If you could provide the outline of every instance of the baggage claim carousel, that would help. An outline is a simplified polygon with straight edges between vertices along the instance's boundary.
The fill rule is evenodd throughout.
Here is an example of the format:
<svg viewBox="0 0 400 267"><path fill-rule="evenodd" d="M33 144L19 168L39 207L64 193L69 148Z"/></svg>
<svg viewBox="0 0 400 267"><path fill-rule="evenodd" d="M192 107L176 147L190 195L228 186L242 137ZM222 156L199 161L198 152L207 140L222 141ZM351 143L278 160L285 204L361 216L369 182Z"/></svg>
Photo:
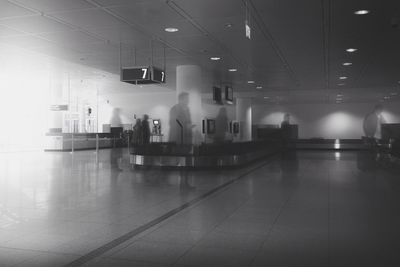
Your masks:
<svg viewBox="0 0 400 267"><path fill-rule="evenodd" d="M283 138L272 138L270 139L246 142L232 142L216 144L186 145L178 145L174 143L154 143L146 145L135 146L131 150L130 163L134 166L185 168L215 168L241 166L262 158L263 158L288 150L329 150L333 151L360 150L376 150L361 139L306 139L286 140ZM399 148L394 149L385 144L379 146L378 149L392 155L398 154Z"/></svg>
<svg viewBox="0 0 400 267"><path fill-rule="evenodd" d="M272 155L282 150L284 146L281 140L266 140L262 141L258 141L234 143L235 142L216 144L186 145L178 145L174 143L154 143L146 145L136 146L132 149L130 159L131 164L135 166L175 167L199 168L206 167L225 167L240 166L249 163L258 159Z"/></svg>

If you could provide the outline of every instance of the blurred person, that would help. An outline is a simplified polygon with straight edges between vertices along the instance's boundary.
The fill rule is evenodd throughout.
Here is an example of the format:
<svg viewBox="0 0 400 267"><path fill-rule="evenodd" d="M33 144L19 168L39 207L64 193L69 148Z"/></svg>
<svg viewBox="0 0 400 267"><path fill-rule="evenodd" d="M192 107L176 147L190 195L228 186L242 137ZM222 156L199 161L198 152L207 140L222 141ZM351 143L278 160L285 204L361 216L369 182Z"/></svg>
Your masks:
<svg viewBox="0 0 400 267"><path fill-rule="evenodd" d="M284 114L283 121L281 123L281 128L285 128L286 126L290 125L290 115L291 114L288 113Z"/></svg>
<svg viewBox="0 0 400 267"><path fill-rule="evenodd" d="M141 119L136 119L136 122L134 126L133 127L132 143L134 146L137 145L142 144L142 123Z"/></svg>
<svg viewBox="0 0 400 267"><path fill-rule="evenodd" d="M189 93L184 92L178 95L178 103L171 108L170 113L170 122L169 120L170 127L170 141L175 142L179 144L183 141L183 144L193 144L193 129L196 125L192 124L190 111L189 108ZM177 119L182 125L182 137L181 134L181 129L177 122Z"/></svg>
<svg viewBox="0 0 400 267"><path fill-rule="evenodd" d="M142 133L142 143L145 144L149 144L150 142L150 136L151 132L150 131L149 117L146 113L143 117L142 124L141 123L142 127L141 131Z"/></svg>
<svg viewBox="0 0 400 267"><path fill-rule="evenodd" d="M368 138L373 139L378 139L380 138L380 134L381 124L386 122L382 115L383 110L383 106L379 104L375 106L373 111L367 114L364 119L363 124L364 135Z"/></svg>

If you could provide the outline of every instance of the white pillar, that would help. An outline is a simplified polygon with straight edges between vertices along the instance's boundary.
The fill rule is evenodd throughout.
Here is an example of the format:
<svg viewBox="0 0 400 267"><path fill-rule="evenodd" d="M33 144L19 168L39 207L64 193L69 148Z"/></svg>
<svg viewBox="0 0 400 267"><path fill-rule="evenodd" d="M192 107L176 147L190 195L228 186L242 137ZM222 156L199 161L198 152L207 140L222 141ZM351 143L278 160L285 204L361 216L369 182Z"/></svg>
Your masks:
<svg viewBox="0 0 400 267"><path fill-rule="evenodd" d="M172 128L177 126L175 119L185 120L185 116L190 112L190 126L188 122L184 128L184 143L189 144L199 144L202 139L201 135L202 111L201 88L202 90L202 72L200 67L195 65L183 65L177 67L177 88L176 92L177 96L178 107L179 113L187 113L185 114L178 114L170 119ZM179 97L183 95L188 95L188 102L186 105L179 102ZM179 137L177 141L176 134L174 134L175 137L172 136L169 138L174 139L179 143Z"/></svg>
<svg viewBox="0 0 400 267"><path fill-rule="evenodd" d="M237 119L240 123L240 141L251 141L252 139L252 102L250 98L237 98L236 107L236 117Z"/></svg>

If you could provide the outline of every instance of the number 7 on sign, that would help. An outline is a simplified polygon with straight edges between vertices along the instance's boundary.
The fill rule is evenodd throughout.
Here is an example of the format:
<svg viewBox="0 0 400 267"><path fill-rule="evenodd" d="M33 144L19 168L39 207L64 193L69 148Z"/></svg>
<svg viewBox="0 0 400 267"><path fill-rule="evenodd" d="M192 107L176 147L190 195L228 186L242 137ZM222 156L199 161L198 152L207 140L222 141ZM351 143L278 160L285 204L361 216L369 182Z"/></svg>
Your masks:
<svg viewBox="0 0 400 267"><path fill-rule="evenodd" d="M143 74L142 79L146 79L148 70L147 68L142 68Z"/></svg>

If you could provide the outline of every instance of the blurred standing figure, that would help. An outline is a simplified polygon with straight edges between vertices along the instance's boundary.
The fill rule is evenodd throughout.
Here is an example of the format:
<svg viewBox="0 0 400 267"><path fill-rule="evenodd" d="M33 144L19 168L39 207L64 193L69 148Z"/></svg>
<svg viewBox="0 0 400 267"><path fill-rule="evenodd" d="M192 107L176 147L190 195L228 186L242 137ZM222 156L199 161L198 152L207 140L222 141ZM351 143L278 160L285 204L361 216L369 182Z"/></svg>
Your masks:
<svg viewBox="0 0 400 267"><path fill-rule="evenodd" d="M281 123L281 128L285 128L286 126L290 125L290 115L291 114L288 113L284 114L283 121Z"/></svg>
<svg viewBox="0 0 400 267"><path fill-rule="evenodd" d="M137 145L142 144L142 123L141 119L136 119L136 123L133 127L133 130L132 143L134 146Z"/></svg>
<svg viewBox="0 0 400 267"><path fill-rule="evenodd" d="M169 120L170 128L170 141L175 142L179 144L183 141L183 144L193 144L193 129L196 125L192 124L190 111L189 106L189 95L187 92L179 93L178 99L178 103L171 108L170 113L170 122ZM178 126L177 119L182 125L182 129Z"/></svg>
<svg viewBox="0 0 400 267"><path fill-rule="evenodd" d="M148 122L149 117L146 113L143 117L142 124L142 130L141 128L142 136L142 140L143 144L149 144L150 142L150 129L149 120Z"/></svg>
<svg viewBox="0 0 400 267"><path fill-rule="evenodd" d="M383 106L379 104L377 104L371 113L367 114L365 118L364 117L363 127L364 133L366 137L375 139L376 138L380 138L380 132L381 124L386 122L385 121L382 115L383 110Z"/></svg>

